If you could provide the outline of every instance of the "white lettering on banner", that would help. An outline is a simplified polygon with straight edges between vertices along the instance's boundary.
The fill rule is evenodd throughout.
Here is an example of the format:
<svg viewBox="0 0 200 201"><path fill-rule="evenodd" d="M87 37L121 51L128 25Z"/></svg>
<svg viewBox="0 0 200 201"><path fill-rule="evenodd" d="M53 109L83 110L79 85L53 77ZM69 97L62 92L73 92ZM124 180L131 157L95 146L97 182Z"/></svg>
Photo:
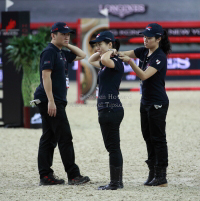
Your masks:
<svg viewBox="0 0 200 201"><path fill-rule="evenodd" d="M114 4L116 5L111 4L107 4L105 5L99 5L99 11L101 14L101 10L105 9L106 8L107 8L109 13L117 16L121 18L123 18L129 15L136 13L144 13L146 12L146 8L144 4Z"/></svg>
<svg viewBox="0 0 200 201"><path fill-rule="evenodd" d="M188 69L190 66L191 65L190 62L189 58L182 59L180 58L168 58L167 62L168 64L167 69Z"/></svg>
<svg viewBox="0 0 200 201"><path fill-rule="evenodd" d="M188 69L190 66L191 65L190 60L189 58L182 59L180 58L168 58L167 61L167 69ZM133 71L130 65L126 63L123 62L124 68L124 73L132 72ZM78 61L75 61L73 66L72 67L73 70L77 70L78 68ZM133 59L133 60L136 64L138 67L139 63L139 59Z"/></svg>
<svg viewBox="0 0 200 201"><path fill-rule="evenodd" d="M114 36L141 36L140 32L144 31L142 30L144 29L119 29L121 30L114 29L109 30L112 32Z"/></svg>
<svg viewBox="0 0 200 201"><path fill-rule="evenodd" d="M135 36L141 36L140 33L142 30L127 29L122 29L121 31L120 29L118 35L121 36L125 35L126 36L130 36L134 35Z"/></svg>
<svg viewBox="0 0 200 201"><path fill-rule="evenodd" d="M169 36L200 36L200 28L180 28L178 29L174 28L171 28L167 29ZM132 37L137 36L141 37L141 34L138 34L143 31L143 29L139 29L135 28L137 29L113 29L109 30L115 35L113 36L127 36Z"/></svg>
<svg viewBox="0 0 200 201"><path fill-rule="evenodd" d="M168 29L168 34L170 35L174 35L172 36L177 35L190 35L190 29Z"/></svg>
<svg viewBox="0 0 200 201"><path fill-rule="evenodd" d="M136 79L136 75L126 75L126 80L135 80Z"/></svg>
<svg viewBox="0 0 200 201"><path fill-rule="evenodd" d="M191 29L191 30L193 34L194 35L198 35L199 37L200 33L200 28L196 29Z"/></svg>
<svg viewBox="0 0 200 201"><path fill-rule="evenodd" d="M123 62L124 68L124 73L132 72L133 71L130 65ZM136 64L138 67L139 63L139 59L133 59L133 60Z"/></svg>
<svg viewBox="0 0 200 201"><path fill-rule="evenodd" d="M19 34L19 29L11 29L7 31L6 29L2 29L1 31L0 29L1 34L0 35L5 36L18 36Z"/></svg>

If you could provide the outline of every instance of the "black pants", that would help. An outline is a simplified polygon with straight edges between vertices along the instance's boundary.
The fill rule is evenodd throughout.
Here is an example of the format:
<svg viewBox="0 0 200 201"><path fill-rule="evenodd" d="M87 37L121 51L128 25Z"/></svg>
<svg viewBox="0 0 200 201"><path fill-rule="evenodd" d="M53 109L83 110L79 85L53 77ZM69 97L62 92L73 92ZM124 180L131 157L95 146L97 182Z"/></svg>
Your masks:
<svg viewBox="0 0 200 201"><path fill-rule="evenodd" d="M150 106L146 106L141 103L140 107L141 123L141 128L144 140L145 140L147 148L148 158L147 162L150 164L162 167L167 167L168 165L168 152L167 145L165 127L166 129L166 117L168 109L168 104L164 105L163 104L161 108L155 109L154 105Z"/></svg>
<svg viewBox="0 0 200 201"><path fill-rule="evenodd" d="M66 171L69 179L73 179L75 177L80 175L79 167L75 164L75 157L73 145L72 140L72 134L71 132L69 123L67 118L65 109L66 105L65 103L56 103L57 111L56 117L50 117L47 112L48 110L48 104L46 103L41 103L37 105L39 109L40 113L42 117L42 127L43 133L40 139L39 145L38 158L38 166L40 177L41 178L48 174L52 172L53 174L53 170L49 167L52 167L54 150L58 143L58 146L63 164Z"/></svg>
<svg viewBox="0 0 200 201"><path fill-rule="evenodd" d="M119 167L123 165L123 160L121 151L120 146L120 135L119 128L120 130L120 125L124 116L124 112L123 108L119 110L114 112L112 109L106 109L100 110L98 114L100 116L98 117L101 130L103 137L104 143L106 148L109 153L109 164L116 167Z"/></svg>

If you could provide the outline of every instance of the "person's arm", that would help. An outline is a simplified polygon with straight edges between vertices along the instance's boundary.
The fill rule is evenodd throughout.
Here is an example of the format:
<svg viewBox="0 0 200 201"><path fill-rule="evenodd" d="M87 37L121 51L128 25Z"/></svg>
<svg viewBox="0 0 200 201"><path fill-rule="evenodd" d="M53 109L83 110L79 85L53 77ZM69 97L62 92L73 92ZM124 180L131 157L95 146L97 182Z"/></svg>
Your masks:
<svg viewBox="0 0 200 201"><path fill-rule="evenodd" d="M52 83L51 76L52 70L48 69L47 70L43 70L42 73L43 87L44 85L45 92L47 96L48 100L48 112L49 116L54 116L55 118L56 114L56 109L57 111L56 106L54 100L53 94L52 91Z"/></svg>
<svg viewBox="0 0 200 201"><path fill-rule="evenodd" d="M118 52L120 56L127 56L133 58L137 58L135 54L134 50L129 50L131 51L122 51Z"/></svg>
<svg viewBox="0 0 200 201"><path fill-rule="evenodd" d="M125 62L129 63L131 67L139 78L142 80L145 80L154 75L157 71L158 70L153 67L149 66L145 71L141 70L129 56L120 56L119 58L123 60Z"/></svg>
<svg viewBox="0 0 200 201"><path fill-rule="evenodd" d="M100 68L101 67L99 62L100 60L100 54L101 53L97 52L93 54L93 56L92 54L88 60L90 64L98 68Z"/></svg>
<svg viewBox="0 0 200 201"><path fill-rule="evenodd" d="M114 61L110 58L111 56L112 55L116 54L117 50L116 52L116 49L111 49L109 50L102 55L101 58L101 63L105 66L109 68L114 68L115 66L115 65Z"/></svg>
<svg viewBox="0 0 200 201"><path fill-rule="evenodd" d="M69 43L66 47L70 50L72 51L70 52L72 52L76 55L77 55L74 61L81 60L85 58L86 56L86 54L79 48L70 44Z"/></svg>

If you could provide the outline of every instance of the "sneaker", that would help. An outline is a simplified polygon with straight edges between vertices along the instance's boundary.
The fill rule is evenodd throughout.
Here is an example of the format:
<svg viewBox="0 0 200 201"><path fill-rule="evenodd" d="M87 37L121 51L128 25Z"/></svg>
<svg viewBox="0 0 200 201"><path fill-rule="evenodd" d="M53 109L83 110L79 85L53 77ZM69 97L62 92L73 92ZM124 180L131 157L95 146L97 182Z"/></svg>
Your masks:
<svg viewBox="0 0 200 201"><path fill-rule="evenodd" d="M78 185L83 184L91 180L90 179L88 176L80 176L82 175L78 176L73 179L69 179L68 182L69 185Z"/></svg>
<svg viewBox="0 0 200 201"><path fill-rule="evenodd" d="M66 182L62 179L60 179L56 176L51 173L50 173L46 176L45 176L41 179L40 180L39 186L44 185L60 185L65 183Z"/></svg>

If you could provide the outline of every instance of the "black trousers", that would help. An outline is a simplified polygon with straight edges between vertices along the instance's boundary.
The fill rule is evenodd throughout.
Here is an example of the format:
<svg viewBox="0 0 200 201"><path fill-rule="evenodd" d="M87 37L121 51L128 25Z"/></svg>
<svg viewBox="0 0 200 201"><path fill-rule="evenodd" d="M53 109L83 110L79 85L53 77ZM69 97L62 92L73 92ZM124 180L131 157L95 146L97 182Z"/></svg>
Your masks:
<svg viewBox="0 0 200 201"><path fill-rule="evenodd" d="M72 135L69 123L67 118L65 109L66 105L66 103L57 103L56 101L57 112L56 117L50 117L47 112L48 110L48 103L41 103L37 105L39 109L42 119L42 129L43 133L40 139L39 145L38 158L38 166L40 177L41 178L50 173L54 173L51 167L53 163L53 158L54 150L58 143L58 146L63 164L68 177L68 179L73 179L75 177L80 175L79 167L75 164L75 157L72 139Z"/></svg>
<svg viewBox="0 0 200 201"><path fill-rule="evenodd" d="M155 109L154 105L150 106L146 106L141 103L140 107L141 123L141 128L144 140L145 140L147 148L148 158L147 163L149 164L158 166L163 167L167 167L168 165L168 150L167 145L165 127L166 129L166 117L168 109L168 104L164 105L163 104L161 108Z"/></svg>
<svg viewBox="0 0 200 201"><path fill-rule="evenodd" d="M123 108L115 112L111 109L108 108L101 110L98 112L98 118L101 130L103 136L104 144L106 148L109 153L109 164L116 167L119 167L123 165L123 160L121 151L120 146L120 133L119 128L120 130L120 125L124 116L124 112Z"/></svg>

